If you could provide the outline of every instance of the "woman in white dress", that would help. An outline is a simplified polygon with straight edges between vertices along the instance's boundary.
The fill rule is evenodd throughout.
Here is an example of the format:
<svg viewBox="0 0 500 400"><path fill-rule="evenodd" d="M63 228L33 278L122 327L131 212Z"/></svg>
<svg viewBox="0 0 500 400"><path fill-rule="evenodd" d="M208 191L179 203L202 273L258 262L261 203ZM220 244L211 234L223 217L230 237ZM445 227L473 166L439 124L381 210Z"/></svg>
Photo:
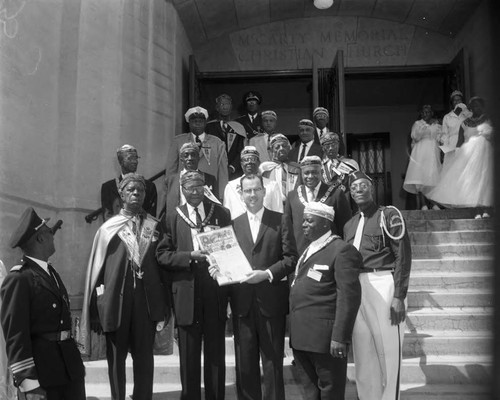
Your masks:
<svg viewBox="0 0 500 400"><path fill-rule="evenodd" d="M418 120L413 124L411 132L412 144L412 149L403 187L406 191L417 195L417 206L424 210L429 209L425 198L430 190L438 183L441 166L440 159L440 154L438 146L437 139L441 134L441 125L433 117L432 107L429 105L423 105L421 113L422 119Z"/></svg>
<svg viewBox="0 0 500 400"><path fill-rule="evenodd" d="M13 378L11 372L8 367L8 361L6 351L6 347L4 335L2 330L0 328L0 400L13 400L17 399L17 390L13 383ZM0 259L0 287L4 279L7 274L6 268ZM1 299L0 301L0 307L1 305Z"/></svg>
<svg viewBox="0 0 500 400"><path fill-rule="evenodd" d="M429 198L445 206L452 207L491 207L493 203L493 166L492 125L484 112L485 106L484 100L479 97L472 97L469 102L469 108L472 112L472 116L464 120L460 128L455 157L448 170L442 175L438 184L429 194ZM489 216L484 212L483 217Z"/></svg>
<svg viewBox="0 0 500 400"><path fill-rule="evenodd" d="M450 150L456 148L460 126L465 119L469 118L472 114L464 103L463 104L464 98L462 92L456 90L451 93L450 100L452 110L443 117L442 130L442 134L439 140L442 145L449 149L444 155L441 174L444 174L452 163L455 156L455 150Z"/></svg>

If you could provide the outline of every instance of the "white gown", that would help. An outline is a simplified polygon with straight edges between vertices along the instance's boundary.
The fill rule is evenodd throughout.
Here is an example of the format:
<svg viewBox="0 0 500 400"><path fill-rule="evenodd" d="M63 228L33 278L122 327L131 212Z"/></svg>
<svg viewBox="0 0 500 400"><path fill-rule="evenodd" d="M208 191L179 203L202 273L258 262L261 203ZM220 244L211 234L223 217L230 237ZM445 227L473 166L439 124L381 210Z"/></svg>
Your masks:
<svg viewBox="0 0 500 400"><path fill-rule="evenodd" d="M435 123L429 124L422 120L417 120L412 127L411 137L415 143L412 150L403 187L407 192L415 194L421 192L425 195L438 183L441 166L440 161L440 154L436 138L441 134L441 125Z"/></svg>
<svg viewBox="0 0 500 400"><path fill-rule="evenodd" d="M488 207L493 205L493 147L490 139L492 132L491 122L486 121L475 127L467 126L466 121L462 124L464 131L464 144L455 151L455 156L452 165L443 173L437 186L427 195L430 199L449 207Z"/></svg>
<svg viewBox="0 0 500 400"><path fill-rule="evenodd" d="M453 110L451 111L443 117L442 130L442 134L441 138L443 145L455 148L457 143L458 137L459 129L464 120L468 118L473 114L469 111L464 104L459 104L462 110L462 112L457 116ZM455 151L451 151L444 154L442 166L441 174L444 174L448 168L452 165L455 155Z"/></svg>

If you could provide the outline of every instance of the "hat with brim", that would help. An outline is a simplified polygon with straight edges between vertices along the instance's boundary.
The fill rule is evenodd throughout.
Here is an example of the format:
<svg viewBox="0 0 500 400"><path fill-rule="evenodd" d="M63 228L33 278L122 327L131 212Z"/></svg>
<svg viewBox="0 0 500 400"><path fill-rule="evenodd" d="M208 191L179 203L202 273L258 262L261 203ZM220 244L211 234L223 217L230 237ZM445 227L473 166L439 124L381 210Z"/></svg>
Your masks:
<svg viewBox="0 0 500 400"><path fill-rule="evenodd" d="M260 104L262 102L262 98L261 94L255 91L251 91L244 94L244 101L247 102L253 100L257 101Z"/></svg>
<svg viewBox="0 0 500 400"><path fill-rule="evenodd" d="M21 246L25 243L44 225L51 219L49 218L44 219L40 218L32 207L28 207L21 216L18 222L17 227L11 236L10 241L10 247L15 248Z"/></svg>
<svg viewBox="0 0 500 400"><path fill-rule="evenodd" d="M185 114L185 119L189 124L189 120L193 118L199 118L208 119L208 112L205 108L197 106L195 107L189 108Z"/></svg>
<svg viewBox="0 0 500 400"><path fill-rule="evenodd" d="M304 214L308 214L315 215L333 222L335 217L335 211L332 207L320 202L310 202L305 205Z"/></svg>

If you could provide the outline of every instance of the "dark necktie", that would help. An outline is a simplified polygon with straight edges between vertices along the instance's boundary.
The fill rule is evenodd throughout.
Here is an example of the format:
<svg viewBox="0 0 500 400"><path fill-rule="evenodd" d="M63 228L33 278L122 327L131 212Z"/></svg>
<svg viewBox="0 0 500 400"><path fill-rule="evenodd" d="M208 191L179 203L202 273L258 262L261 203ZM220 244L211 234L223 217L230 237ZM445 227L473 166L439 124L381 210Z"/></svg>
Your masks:
<svg viewBox="0 0 500 400"><path fill-rule="evenodd" d="M202 221L201 216L199 212L197 207L195 208L196 220L196 225L199 232L203 232L204 230L202 225Z"/></svg>
<svg viewBox="0 0 500 400"><path fill-rule="evenodd" d="M52 278L57 287L59 288L59 284L55 274L55 272L51 264L49 264L47 265L49 274Z"/></svg>
<svg viewBox="0 0 500 400"><path fill-rule="evenodd" d="M305 157L306 147L307 147L305 143L304 144L303 142L302 147L299 157L298 161L300 162Z"/></svg>
<svg viewBox="0 0 500 400"><path fill-rule="evenodd" d="M195 140L197 145L201 148L202 144L201 140L200 140L199 136L195 135Z"/></svg>

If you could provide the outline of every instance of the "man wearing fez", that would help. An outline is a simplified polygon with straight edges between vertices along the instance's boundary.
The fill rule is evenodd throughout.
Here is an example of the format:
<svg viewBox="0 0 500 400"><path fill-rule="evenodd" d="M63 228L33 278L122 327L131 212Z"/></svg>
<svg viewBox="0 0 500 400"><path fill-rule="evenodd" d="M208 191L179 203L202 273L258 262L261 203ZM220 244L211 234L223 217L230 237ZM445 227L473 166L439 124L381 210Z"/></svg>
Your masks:
<svg viewBox="0 0 500 400"><path fill-rule="evenodd" d="M190 132L177 135L173 138L173 142L170 147L166 168L166 176L177 174L182 167L179 161L179 152L182 145L188 142L192 142L198 144L200 157L199 162L199 170L215 177L217 181L217 192L222 195L228 180L228 161L226 149L224 143L218 138L205 132L208 113L206 109L197 106L189 109L185 114L185 120L189 123Z"/></svg>
<svg viewBox="0 0 500 400"><path fill-rule="evenodd" d="M315 130L313 122L307 119L301 119L298 126L300 141L296 145L290 152L290 159L300 163L305 156L319 156L320 158L323 156L323 152L322 148L319 144L314 141L314 136Z"/></svg>
<svg viewBox="0 0 500 400"><path fill-rule="evenodd" d="M313 117L314 123L316 128L314 133L315 137L314 139L316 143L320 143L319 140L325 133L329 131L328 127L329 121L329 112L326 108L322 107L316 107L313 112Z"/></svg>
<svg viewBox="0 0 500 400"><path fill-rule="evenodd" d="M240 284L232 285L230 295L233 318L237 380L236 384L239 399L252 399L285 400L283 374L284 340L289 291L287 277L294 269L297 258L297 254L292 234L282 227L282 214L270 210L264 207L265 189L261 175L246 175L241 178L242 197L248 211L234 220L234 230L239 244L253 270ZM259 359L262 358L263 378L263 386L261 390L261 377Z"/></svg>
<svg viewBox="0 0 500 400"><path fill-rule="evenodd" d="M222 94L216 98L216 110L218 115L216 119L208 122L206 126L206 133L217 137L225 143L228 161L228 169L229 179L233 179L242 173L239 159L240 153L244 146L246 137L243 135L236 132L228 123L230 120L232 109L232 98L226 94Z"/></svg>
<svg viewBox="0 0 500 400"><path fill-rule="evenodd" d="M225 393L225 327L227 316L227 287L219 287L217 282L210 277L208 270L208 264L205 252L201 250L196 239L198 233L213 230L230 225L231 221L229 211L221 206L204 198L204 175L195 171L188 171L181 178L182 191L186 199L186 204L177 207L167 213L166 224L167 234L158 246L157 259L164 269L169 272L172 282L173 301L176 325L178 330L178 340L180 360L180 374L182 387L181 400L197 400L201 398L201 354L203 341L205 399L224 399Z"/></svg>
<svg viewBox="0 0 500 400"><path fill-rule="evenodd" d="M290 143L287 137L280 133L275 133L270 139L270 144L269 144L272 157L272 161L264 162L259 166L263 177L279 182L283 201L284 203L288 194L299 184L300 178L300 165L290 160L289 155L291 148Z"/></svg>
<svg viewBox="0 0 500 400"><path fill-rule="evenodd" d="M340 235L343 233L344 224L351 218L352 213L348 202L343 192L336 187L327 185L321 181L321 159L317 156L305 156L301 163L301 171L303 184L299 186L294 190L289 193L285 206L285 210L284 221L288 228L293 231L297 246L298 252L302 253L308 245L310 241L304 236L302 225L304 209L308 203L315 201L325 204L334 208L335 212L335 217L333 225L333 233Z"/></svg>
<svg viewBox="0 0 500 400"><path fill-rule="evenodd" d="M229 209L233 220L240 215L246 212L247 209L242 197L241 184L241 176L228 183L225 190L224 199L224 206ZM283 205L280 188L278 183L267 178L263 178L264 187L266 191L264 198L264 206L272 211L283 212ZM241 153L241 164L244 175L253 175L258 174L260 162L260 155L256 148L252 146L246 146Z"/></svg>
<svg viewBox="0 0 500 400"><path fill-rule="evenodd" d="M247 138L249 139L259 134L262 130L262 121L261 116L259 112L260 105L262 102L262 98L261 94L256 91L250 91L245 93L243 97L243 102L246 112L246 113L235 120L243 125L247 133Z"/></svg>
<svg viewBox="0 0 500 400"><path fill-rule="evenodd" d="M135 173L137 170L139 157L136 148L130 145L126 144L117 149L117 156L121 169L121 173L119 177L108 181L102 184L101 191L101 206L104 210L104 221L105 221L114 215L118 214L122 206L121 199L118 189L119 185L122 180L124 175L130 173ZM146 180L146 190L143 208L148 213L153 216L156 216L157 196L157 191L154 183Z"/></svg>
<svg viewBox="0 0 500 400"><path fill-rule="evenodd" d="M380 207L374 202L371 178L359 171L350 175L350 193L360 210L344 226L344 236L346 241L358 249L363 259L363 266L359 275L362 291L361 303L354 327L352 341L356 375L357 394L360 400L386 400L399 398L400 371L404 330L403 324L406 312L405 299L407 294L411 264L411 250L410 241L403 217L394 206Z"/></svg>
<svg viewBox="0 0 500 400"><path fill-rule="evenodd" d="M199 147L193 142L187 142L181 145L179 152L179 160L182 166L182 170L175 174L170 175L165 178L166 190L166 209L167 213L174 209L179 205L185 204L186 200L181 189L180 179L187 171L197 171L204 175L206 188L210 190L213 195L217 198L219 198L218 188L215 177L207 173L204 173L198 170L198 166L200 157Z"/></svg>
<svg viewBox="0 0 500 400"><path fill-rule="evenodd" d="M327 132L321 137L320 142L323 149L324 155L322 162L322 166L321 177L322 181L328 185L337 187L346 194L346 196L350 203L349 186L348 180L351 173L359 170L359 165L355 160L340 156L339 151L340 140L338 134L334 132Z"/></svg>
<svg viewBox="0 0 500 400"><path fill-rule="evenodd" d="M162 329L165 318L169 319L170 309L169 302L170 296L168 284L164 286L161 279L160 270L155 256L157 244L162 233L158 220L145 212L142 207L145 196L145 179L140 175L132 173L124 176L119 188L123 206L118 215L111 218L100 227L95 236L88 265L80 330L80 340L84 347L84 353L90 354L89 343L91 329L97 332L104 332L106 340L106 353L112 400L124 400L126 396L126 372L125 363L129 350L133 359L134 383L133 396L134 400L151 400L153 387L153 347L156 329Z"/></svg>
<svg viewBox="0 0 500 400"><path fill-rule="evenodd" d="M261 113L263 131L248 140L248 144L255 147L259 151L261 163L272 160L269 154L269 138L274 134L276 130L277 120L277 113L271 110L266 110Z"/></svg>
<svg viewBox="0 0 500 400"><path fill-rule="evenodd" d="M85 369L78 349L71 335L71 317L68 293L59 275L47 260L55 253L53 230L47 226L48 219L41 219L30 206L22 215L10 239L11 248L20 247L23 253L21 264L13 267L3 282L0 293L2 298L1 313L1 323L4 333L9 367L12 372L15 384L28 400L86 400L84 383Z"/></svg>
<svg viewBox="0 0 500 400"><path fill-rule="evenodd" d="M361 299L361 289L358 278L362 263L361 255L352 245L348 244L337 235L331 234L335 213L332 207L320 202L309 202L304 210L303 225L304 235L310 243L298 261L290 292L290 341L296 363L305 393L304 400L329 399L343 400L345 393L348 347L351 341L351 335Z"/></svg>

